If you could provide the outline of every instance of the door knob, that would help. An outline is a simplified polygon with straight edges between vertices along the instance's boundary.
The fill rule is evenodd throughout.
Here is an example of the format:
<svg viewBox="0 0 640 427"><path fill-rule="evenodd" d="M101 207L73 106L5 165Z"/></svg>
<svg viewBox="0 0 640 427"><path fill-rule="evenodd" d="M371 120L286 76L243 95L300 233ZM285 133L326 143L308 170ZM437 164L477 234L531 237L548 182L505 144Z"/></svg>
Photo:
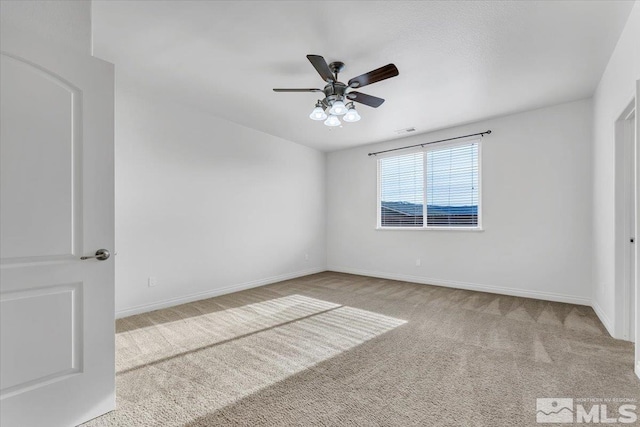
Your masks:
<svg viewBox="0 0 640 427"><path fill-rule="evenodd" d="M100 249L96 251L95 255L91 256L83 256L79 259L83 260L92 259L94 258L100 261L102 261L107 260L110 256L110 252L106 249Z"/></svg>

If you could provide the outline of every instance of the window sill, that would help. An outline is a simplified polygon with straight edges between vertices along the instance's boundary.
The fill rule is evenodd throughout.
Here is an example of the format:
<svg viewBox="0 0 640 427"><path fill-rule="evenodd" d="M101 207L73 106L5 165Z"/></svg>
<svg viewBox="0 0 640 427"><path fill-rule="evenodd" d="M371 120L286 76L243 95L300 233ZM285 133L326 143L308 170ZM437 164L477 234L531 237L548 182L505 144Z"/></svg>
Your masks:
<svg viewBox="0 0 640 427"><path fill-rule="evenodd" d="M479 232L484 232L484 229L480 227L376 227L376 230L383 231L438 231L456 231Z"/></svg>

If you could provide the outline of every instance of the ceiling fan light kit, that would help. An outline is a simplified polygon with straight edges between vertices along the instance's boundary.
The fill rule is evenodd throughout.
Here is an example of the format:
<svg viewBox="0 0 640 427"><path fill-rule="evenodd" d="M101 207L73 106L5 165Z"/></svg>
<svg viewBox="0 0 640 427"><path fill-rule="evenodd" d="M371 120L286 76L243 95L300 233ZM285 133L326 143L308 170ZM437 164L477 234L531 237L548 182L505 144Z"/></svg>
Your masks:
<svg viewBox="0 0 640 427"><path fill-rule="evenodd" d="M309 118L316 121L324 120L324 124L331 127L337 126L341 124L339 116L343 116L343 120L350 123L359 121L361 117L356 110L353 102L357 102L374 108L378 107L384 103L384 99L361 93L350 89L361 87L399 75L398 70L394 64L389 64L351 79L347 84L338 81L338 75L344 67L344 63L336 61L328 64L322 56L316 55L306 55L309 60L319 74L327 84L323 89L312 88L308 89L272 89L276 92L324 92L324 99L318 100Z"/></svg>

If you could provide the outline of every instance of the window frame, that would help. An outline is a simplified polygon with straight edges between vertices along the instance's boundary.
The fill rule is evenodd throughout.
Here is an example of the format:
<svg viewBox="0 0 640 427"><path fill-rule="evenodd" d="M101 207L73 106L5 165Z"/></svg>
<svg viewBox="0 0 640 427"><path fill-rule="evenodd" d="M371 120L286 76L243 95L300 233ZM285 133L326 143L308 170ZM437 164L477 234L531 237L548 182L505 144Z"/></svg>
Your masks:
<svg viewBox="0 0 640 427"><path fill-rule="evenodd" d="M484 231L483 225L482 202L482 138L475 138L463 141L444 142L426 146L411 150L407 150L402 154L409 154L419 152L424 153L423 158L424 165L423 168L423 190L424 194L423 211L423 225L414 227L382 226L381 221L381 172L380 161L385 158L394 157L401 155L396 153L386 153L383 155L376 156L377 184L377 215L376 230L439 231ZM428 175L427 170L427 157L426 153L443 149L474 144L475 143L478 147L478 221L476 226L441 226L427 225L427 194L426 196Z"/></svg>

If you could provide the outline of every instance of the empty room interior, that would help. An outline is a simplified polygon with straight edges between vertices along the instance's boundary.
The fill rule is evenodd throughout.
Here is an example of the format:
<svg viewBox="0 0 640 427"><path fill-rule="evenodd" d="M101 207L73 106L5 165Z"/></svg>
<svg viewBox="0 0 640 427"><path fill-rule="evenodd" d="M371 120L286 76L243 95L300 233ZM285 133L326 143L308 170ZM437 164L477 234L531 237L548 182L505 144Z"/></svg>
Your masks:
<svg viewBox="0 0 640 427"><path fill-rule="evenodd" d="M589 1L238 1L0 0L0 197L0 423L1 427L135 426L518 426L588 424L640 425L640 257L636 242L640 204L639 100L640 96L640 2L631 0Z"/></svg>

